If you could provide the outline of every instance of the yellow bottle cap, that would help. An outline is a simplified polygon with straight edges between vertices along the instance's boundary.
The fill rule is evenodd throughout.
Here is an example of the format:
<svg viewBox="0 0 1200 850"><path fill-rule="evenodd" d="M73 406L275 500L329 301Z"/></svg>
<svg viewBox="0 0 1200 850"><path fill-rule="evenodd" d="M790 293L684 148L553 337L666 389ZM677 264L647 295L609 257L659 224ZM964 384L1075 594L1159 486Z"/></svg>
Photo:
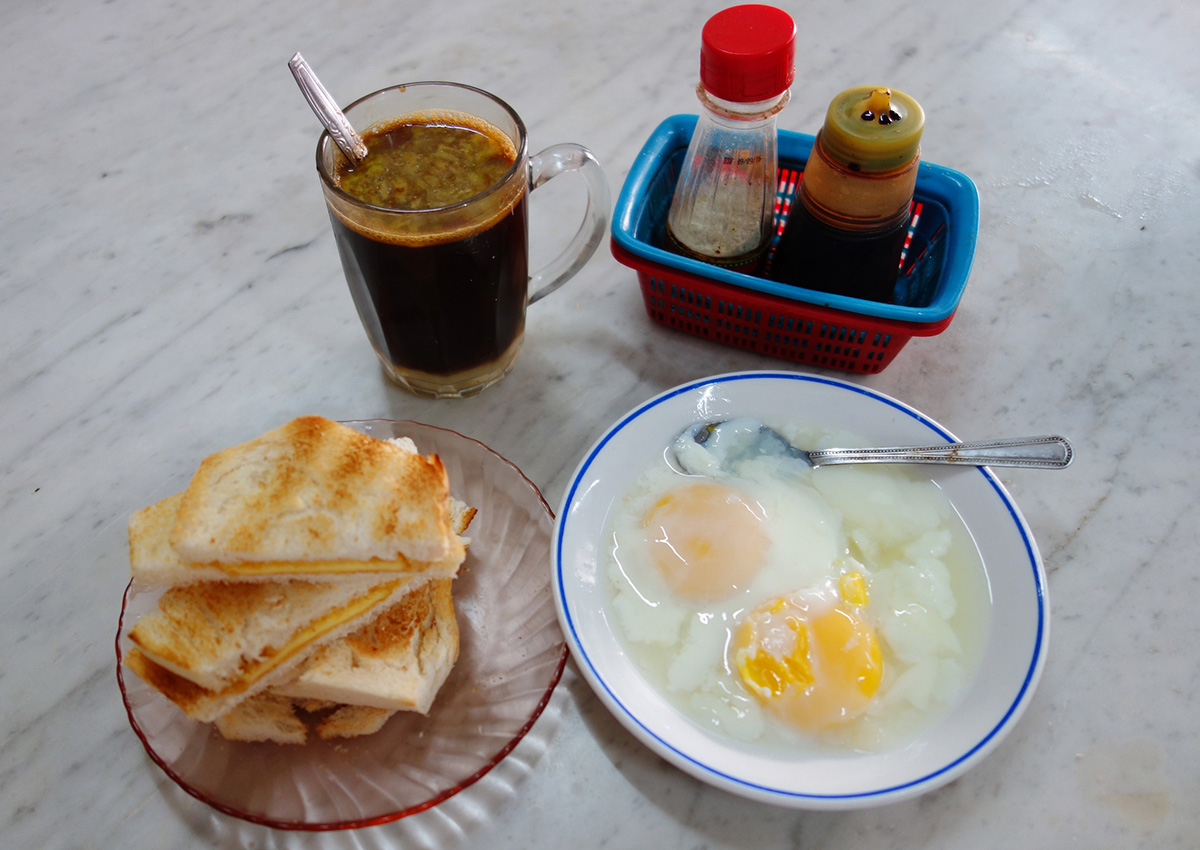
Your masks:
<svg viewBox="0 0 1200 850"><path fill-rule="evenodd" d="M842 92L831 101L821 135L821 145L828 157L848 170L876 173L890 171L905 165L918 155L925 114L916 100L901 91L880 86L859 86Z"/></svg>

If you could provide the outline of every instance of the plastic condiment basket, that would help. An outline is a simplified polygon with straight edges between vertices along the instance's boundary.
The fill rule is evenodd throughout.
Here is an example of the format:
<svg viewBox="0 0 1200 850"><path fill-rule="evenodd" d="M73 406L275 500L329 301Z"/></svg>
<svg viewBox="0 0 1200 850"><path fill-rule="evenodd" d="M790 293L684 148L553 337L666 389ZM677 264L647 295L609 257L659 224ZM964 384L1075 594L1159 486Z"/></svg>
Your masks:
<svg viewBox="0 0 1200 850"><path fill-rule="evenodd" d="M979 220L978 192L972 180L957 171L925 162L919 164L908 243L900 267L894 303L882 303L790 285L704 263L664 249L667 213L681 164L697 119L695 115L678 115L662 122L640 151L619 194L613 218L611 248L616 260L637 270L647 313L656 322L700 337L797 362L858 373L879 373L913 336L934 336L948 327L962 297L973 260ZM810 135L780 130L779 135L779 181L776 202L776 233L763 268L767 270L814 140Z"/></svg>

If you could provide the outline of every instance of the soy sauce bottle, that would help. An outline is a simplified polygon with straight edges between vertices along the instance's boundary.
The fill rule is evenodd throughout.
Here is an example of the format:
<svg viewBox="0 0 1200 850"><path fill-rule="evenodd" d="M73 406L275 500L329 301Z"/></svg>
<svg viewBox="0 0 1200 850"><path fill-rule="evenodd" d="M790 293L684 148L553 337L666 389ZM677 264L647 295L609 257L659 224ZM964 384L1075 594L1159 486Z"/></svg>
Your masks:
<svg viewBox="0 0 1200 850"><path fill-rule="evenodd" d="M795 22L785 11L766 5L743 5L725 9L708 20L702 31L700 81L696 92L703 107L688 148L666 220L668 247L683 255L748 273L757 269L773 234L778 159L776 117L788 102L794 74Z"/></svg>
<svg viewBox="0 0 1200 850"><path fill-rule="evenodd" d="M919 103L902 92L884 87L862 86L842 92L831 101L823 126L816 138L772 262L770 277L778 281L820 291L892 303L907 229L918 167L924 116Z"/></svg>

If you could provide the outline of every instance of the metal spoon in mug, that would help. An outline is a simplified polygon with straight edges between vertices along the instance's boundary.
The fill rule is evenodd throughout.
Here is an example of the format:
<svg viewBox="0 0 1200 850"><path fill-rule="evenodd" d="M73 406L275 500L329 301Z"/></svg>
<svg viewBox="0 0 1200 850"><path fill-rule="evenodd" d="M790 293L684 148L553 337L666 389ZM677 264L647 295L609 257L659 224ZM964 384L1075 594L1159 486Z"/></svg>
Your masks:
<svg viewBox="0 0 1200 850"><path fill-rule="evenodd" d="M350 160L353 165L357 165L367 156L368 150L363 140L355 130L299 52L297 52L288 63L290 69L307 101L315 114L344 155Z"/></svg>
<svg viewBox="0 0 1200 850"><path fill-rule="evenodd" d="M1073 459L1073 448L1067 439L1055 435L905 447L845 448L805 451L792 445L777 431L754 419L735 419L691 425L679 435L672 448L674 459L682 471L688 474L701 474L715 466L733 467L748 459L764 455L791 458L813 467L853 463L902 463L1014 467L1056 469L1068 467Z"/></svg>

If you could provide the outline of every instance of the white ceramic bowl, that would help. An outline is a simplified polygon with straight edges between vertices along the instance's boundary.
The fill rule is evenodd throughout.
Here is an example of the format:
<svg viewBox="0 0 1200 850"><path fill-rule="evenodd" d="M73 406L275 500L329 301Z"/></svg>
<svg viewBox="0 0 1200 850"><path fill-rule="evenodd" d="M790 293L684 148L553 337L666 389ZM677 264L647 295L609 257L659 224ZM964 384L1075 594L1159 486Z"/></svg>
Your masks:
<svg viewBox="0 0 1200 850"><path fill-rule="evenodd" d="M609 592L603 575L604 533L612 507L634 480L687 424L746 415L766 421L806 421L844 428L878 445L929 444L955 441L954 435L922 413L882 394L843 381L795 373L752 372L715 376L669 390L636 407L614 424L585 455L569 483L555 526L553 544L554 592L560 623L582 674L615 717L645 745L675 766L707 783L753 799L796 808L847 809L894 803L935 789L967 771L993 750L1017 722L1032 696L1043 667L1048 641L1049 611L1042 563L1032 536L1015 503L987 468L927 466L923 470L946 494L971 533L984 561L991 602L990 621L979 669L954 709L910 742L882 752L813 757L753 752L701 728L673 707L631 664L609 613Z"/></svg>

